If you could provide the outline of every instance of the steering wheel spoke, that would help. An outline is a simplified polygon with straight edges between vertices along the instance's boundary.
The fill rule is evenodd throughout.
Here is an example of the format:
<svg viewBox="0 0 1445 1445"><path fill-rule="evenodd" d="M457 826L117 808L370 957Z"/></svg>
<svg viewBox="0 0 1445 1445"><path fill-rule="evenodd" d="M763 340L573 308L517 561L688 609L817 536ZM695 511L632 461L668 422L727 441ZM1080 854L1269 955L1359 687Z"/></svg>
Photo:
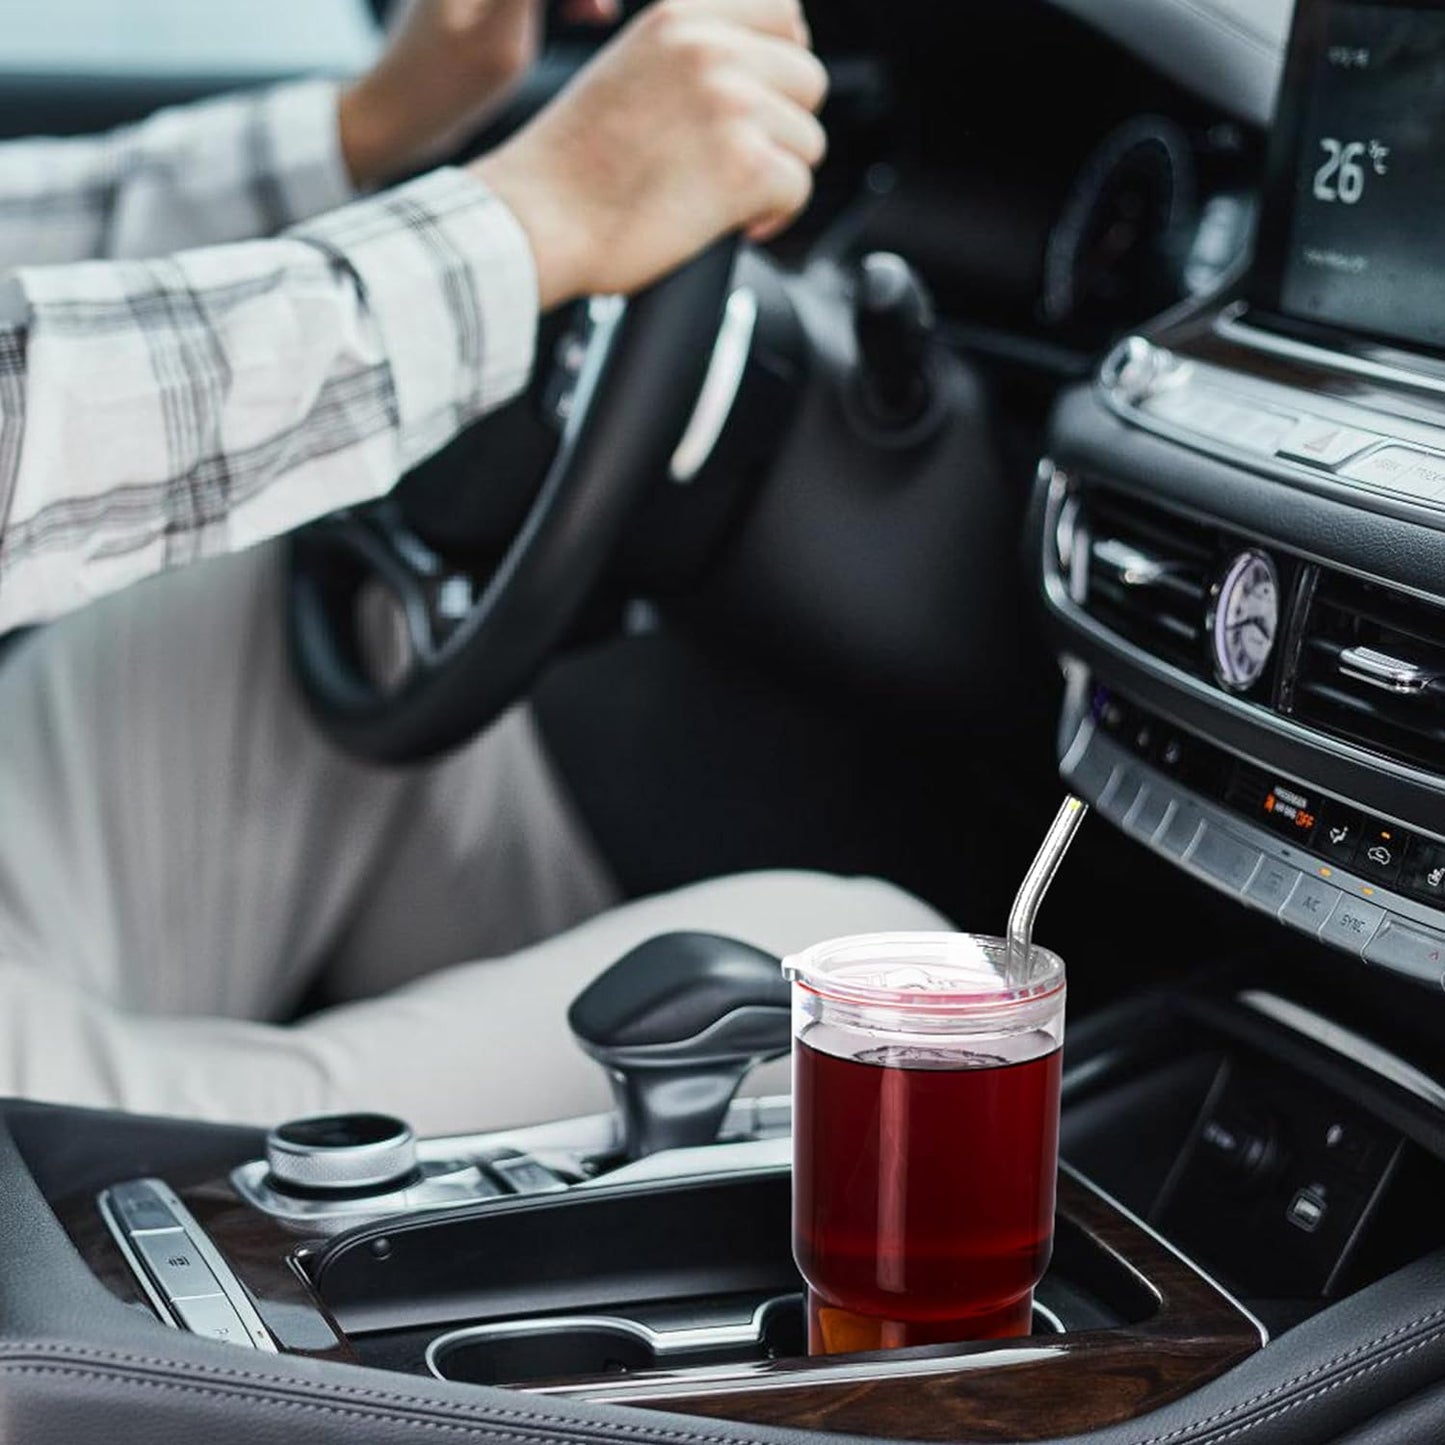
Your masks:
<svg viewBox="0 0 1445 1445"><path fill-rule="evenodd" d="M593 298L559 345L544 397L562 436L534 501L497 567L485 580L448 560L406 524L401 508L391 499L337 514L296 535L286 589L288 625L298 681L323 727L342 748L376 762L411 762L459 746L522 696L580 611L650 484L663 476L699 397L731 284L737 244L730 238L630 302L611 297Z"/></svg>

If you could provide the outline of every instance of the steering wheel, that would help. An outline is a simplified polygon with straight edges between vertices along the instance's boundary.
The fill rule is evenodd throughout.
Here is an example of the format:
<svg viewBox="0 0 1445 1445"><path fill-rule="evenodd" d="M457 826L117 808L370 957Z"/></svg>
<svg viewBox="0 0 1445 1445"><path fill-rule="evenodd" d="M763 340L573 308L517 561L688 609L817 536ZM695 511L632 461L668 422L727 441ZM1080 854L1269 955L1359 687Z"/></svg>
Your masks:
<svg viewBox="0 0 1445 1445"><path fill-rule="evenodd" d="M590 303L591 331L559 445L523 521L478 596L466 572L456 571L409 529L396 505L386 499L324 519L295 535L290 550L286 590L287 626L298 683L325 732L344 750L370 761L398 764L422 760L466 742L523 694L574 620L648 487L663 473L698 399L727 299L738 243L729 237L631 301L603 297ZM379 665L361 624L364 609L381 597L395 645L387 662Z"/></svg>

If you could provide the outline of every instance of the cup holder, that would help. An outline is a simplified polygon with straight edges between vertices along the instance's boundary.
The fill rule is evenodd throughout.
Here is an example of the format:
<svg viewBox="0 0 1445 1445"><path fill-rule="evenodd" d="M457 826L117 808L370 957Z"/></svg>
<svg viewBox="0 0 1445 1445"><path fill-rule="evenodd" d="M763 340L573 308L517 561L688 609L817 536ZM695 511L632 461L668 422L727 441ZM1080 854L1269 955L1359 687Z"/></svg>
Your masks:
<svg viewBox="0 0 1445 1445"><path fill-rule="evenodd" d="M803 1356L807 1353L803 1295L796 1293L772 1297L755 1308L749 1318L661 1328L624 1316L573 1315L484 1324L451 1331L433 1340L426 1353L427 1367L441 1380L485 1385L514 1386ZM1051 1310L1035 1305L1034 1334L1062 1333L1064 1326Z"/></svg>
<svg viewBox="0 0 1445 1445"><path fill-rule="evenodd" d="M439 1378L455 1382L489 1385L514 1385L777 1358L806 1353L802 1295L790 1294L771 1298L758 1306L747 1319L660 1328L623 1316L562 1316L472 1326L444 1334L432 1342L425 1357L429 1370Z"/></svg>

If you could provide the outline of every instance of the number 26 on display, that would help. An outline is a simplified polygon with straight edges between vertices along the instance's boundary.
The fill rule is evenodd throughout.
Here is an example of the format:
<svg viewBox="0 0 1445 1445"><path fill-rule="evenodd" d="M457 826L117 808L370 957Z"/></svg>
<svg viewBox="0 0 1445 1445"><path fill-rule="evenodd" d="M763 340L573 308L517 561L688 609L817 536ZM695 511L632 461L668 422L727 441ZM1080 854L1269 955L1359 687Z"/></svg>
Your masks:
<svg viewBox="0 0 1445 1445"><path fill-rule="evenodd" d="M1374 140L1367 142L1347 142L1327 137L1319 141L1326 158L1314 174L1313 195L1318 201L1356 205L1363 197L1367 173L1366 164L1379 176L1387 175L1389 148Z"/></svg>

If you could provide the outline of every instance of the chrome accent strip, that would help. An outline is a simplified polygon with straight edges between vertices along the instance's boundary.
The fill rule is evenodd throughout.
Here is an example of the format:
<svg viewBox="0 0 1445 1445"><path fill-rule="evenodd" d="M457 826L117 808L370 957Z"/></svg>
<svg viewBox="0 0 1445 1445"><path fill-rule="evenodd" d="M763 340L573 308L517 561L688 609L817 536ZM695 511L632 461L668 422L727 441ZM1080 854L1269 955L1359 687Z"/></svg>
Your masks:
<svg viewBox="0 0 1445 1445"><path fill-rule="evenodd" d="M1415 696L1427 690L1445 674L1365 647L1354 647L1343 650L1339 658L1339 671L1342 675L1396 695Z"/></svg>
<svg viewBox="0 0 1445 1445"><path fill-rule="evenodd" d="M1148 587L1157 583L1173 570L1170 565L1116 538L1106 538L1093 543L1092 551L1094 558L1113 570L1120 584L1128 588Z"/></svg>
<svg viewBox="0 0 1445 1445"><path fill-rule="evenodd" d="M708 460L731 414L749 359L759 311L756 295L750 288L738 287L729 295L707 370L693 411L670 461L670 479L677 484L690 484Z"/></svg>
<svg viewBox="0 0 1445 1445"><path fill-rule="evenodd" d="M444 1349L464 1342L499 1337L521 1338L565 1333L581 1329L594 1329L629 1335L645 1343L658 1358L705 1349L755 1344L762 1339L768 1314L787 1296L776 1296L760 1304L747 1322L673 1330L655 1330L641 1321L618 1315L570 1315L497 1322L461 1328L440 1335L428 1345L424 1358L429 1370L437 1379L450 1380L438 1367L438 1357Z"/></svg>
<svg viewBox="0 0 1445 1445"><path fill-rule="evenodd" d="M1238 1002L1298 1033L1336 1054L1369 1070L1388 1082L1439 1109L1445 1109L1445 1085L1363 1036L1301 1005L1264 990L1243 990L1236 997Z"/></svg>
<svg viewBox="0 0 1445 1445"><path fill-rule="evenodd" d="M604 1112L509 1130L423 1139L416 1148L421 1163L454 1160L468 1162L498 1149L529 1154L548 1167L579 1174L585 1161L614 1153L620 1141L616 1114ZM392 1215L468 1207L517 1197L510 1194L463 1199L426 1197L425 1183L376 1195L336 1200L284 1196L270 1187L264 1158L239 1165L229 1175L232 1186L244 1201L264 1214L330 1233L358 1222ZM721 1133L743 1137L737 1142L694 1150L667 1151L623 1167L631 1172L650 1168L661 1178L686 1172L711 1173L752 1166L753 1159L732 1160L738 1150L759 1150L787 1133L783 1127L791 1101L787 1094L736 1098L729 1108ZM710 1170L688 1161L704 1152L715 1164ZM572 1186L610 1183L620 1170Z"/></svg>
<svg viewBox="0 0 1445 1445"><path fill-rule="evenodd" d="M170 1188L160 1178L148 1177L135 1182L147 1184L174 1216L178 1227L184 1231L190 1243L215 1278L220 1291L235 1311L256 1349L268 1353L280 1352L245 1289L195 1218ZM113 1234L119 1223L109 1205L109 1189L98 1195L97 1203ZM137 1275L144 1288L148 1278L142 1265ZM128 1252L128 1260L134 1272L138 1262L133 1252Z"/></svg>
<svg viewBox="0 0 1445 1445"><path fill-rule="evenodd" d="M396 1118L397 1129L388 1137L361 1144L339 1146L298 1142L283 1135L286 1128L312 1123L330 1116L312 1115L287 1121L269 1132L265 1144L267 1162L272 1175L283 1183L319 1190L351 1190L393 1184L411 1174L416 1169L416 1134L408 1123Z"/></svg>
<svg viewBox="0 0 1445 1445"><path fill-rule="evenodd" d="M1063 1356L1069 1345L1051 1334L1033 1337L1021 1337L1013 1347L998 1341L987 1352L911 1357L906 1361L906 1369L892 1374L892 1378L925 1379L942 1375L957 1375L976 1370L1002 1370L1018 1364L1036 1363ZM534 1387L528 1393L559 1397L575 1397L599 1403L629 1404L626 1397L610 1394L607 1381L593 1381L580 1385L568 1384ZM836 1365L823 1361L827 1385L861 1384L877 1381L877 1363L852 1366ZM713 1396L752 1392L758 1388L756 1375L723 1376L719 1370L708 1379L708 1394ZM649 1397L653 1401L695 1394L698 1385L683 1374L650 1383Z"/></svg>
<svg viewBox="0 0 1445 1445"><path fill-rule="evenodd" d="M1248 308L1244 303L1235 303L1216 318L1214 324L1216 334L1249 349L1332 370L1347 372L1377 380L1445 395L1445 378L1399 366L1358 357L1264 330L1242 319Z"/></svg>
<svg viewBox="0 0 1445 1445"><path fill-rule="evenodd" d="M688 1329L657 1331L644 1323L625 1316L601 1315L573 1315L494 1323L457 1329L437 1337L428 1346L424 1357L428 1369L437 1379L451 1380L439 1367L438 1359L444 1350L462 1342L493 1337L521 1337L564 1333L578 1329L596 1329L629 1335L647 1344L663 1364L667 1356L706 1349L755 1344L763 1339L768 1314L791 1296L782 1295L765 1301L755 1310L749 1322ZM1068 1332L1057 1312L1036 1301L1032 1304L1033 1315L1044 1323L1051 1333L1063 1335Z"/></svg>

